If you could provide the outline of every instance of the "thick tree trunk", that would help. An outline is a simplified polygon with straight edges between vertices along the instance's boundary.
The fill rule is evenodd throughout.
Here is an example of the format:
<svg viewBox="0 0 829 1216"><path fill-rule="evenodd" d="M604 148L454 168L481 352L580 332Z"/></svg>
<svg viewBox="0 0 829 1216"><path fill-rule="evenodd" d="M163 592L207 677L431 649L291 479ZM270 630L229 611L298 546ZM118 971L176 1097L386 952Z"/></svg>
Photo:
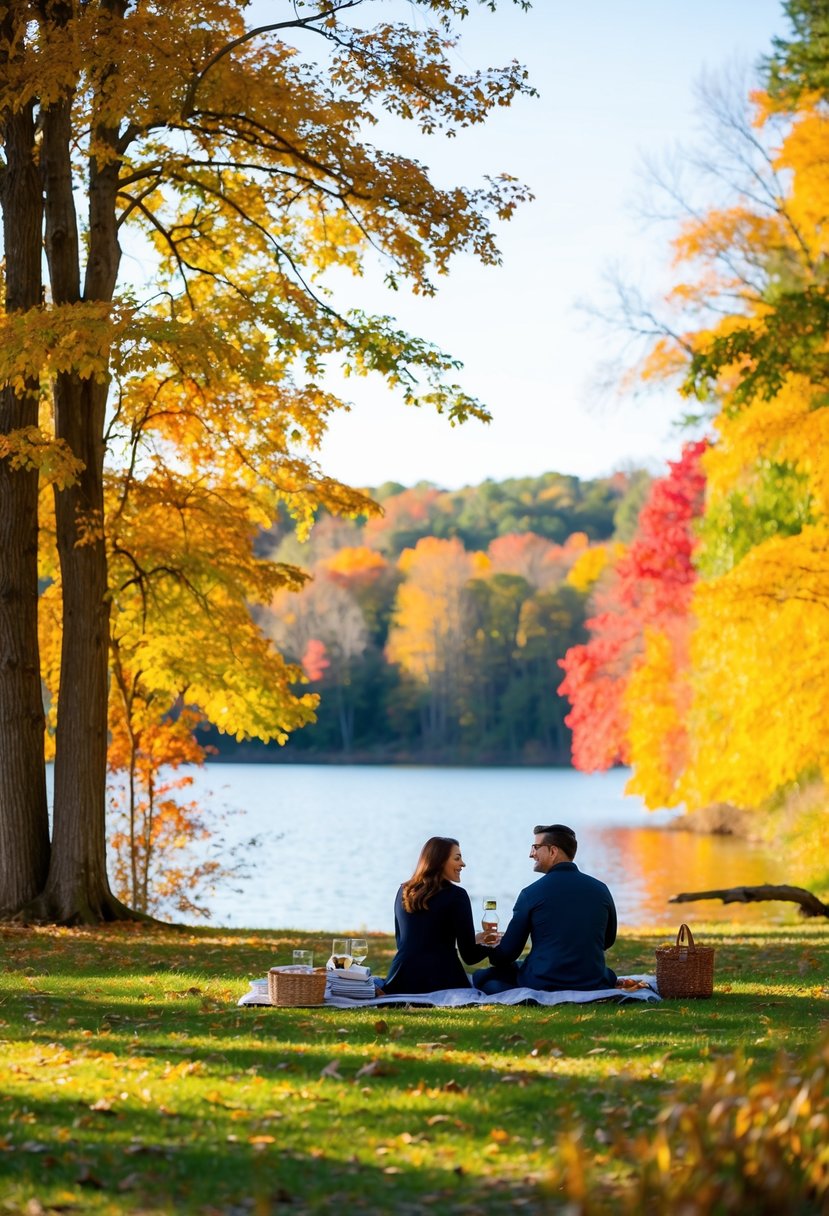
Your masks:
<svg viewBox="0 0 829 1216"><path fill-rule="evenodd" d="M73 486L56 492L57 543L60 560L63 603L61 670L56 739L54 814L51 867L42 902L46 918L63 922L109 920L111 899L106 871L105 793L107 738L107 686L109 623L106 558L103 531L102 439L107 387L69 374L60 376L55 387L57 432L86 467Z"/></svg>
<svg viewBox="0 0 829 1216"><path fill-rule="evenodd" d="M106 783L109 615L103 493L104 431L108 385L67 372L58 375L55 385L55 430L85 467L74 484L55 493L58 549L61 571L63 603L61 668L56 739L54 814L51 862L45 890L26 910L27 918L65 923L92 923L130 915L110 892L106 868ZM44 118L43 156L46 188L46 246L54 303L73 304L81 299L79 249L70 158L71 96L52 104ZM83 300L111 301L120 260L116 221L117 159L109 160L101 169L93 158L90 164L89 254ZM94 136L114 147L116 132L98 128Z"/></svg>
<svg viewBox="0 0 829 1216"><path fill-rule="evenodd" d="M44 759L44 721L37 627L38 470L13 468L9 459L0 460L0 915L12 914L41 888L49 865L49 842ZM7 313L39 307L41 300L42 203L39 175L35 159L35 132L32 104L14 113L6 112L0 118L5 159L0 184L3 218ZM35 379L21 393L8 384L0 388L0 435L38 424L39 386ZM0 37L10 41L17 19L14 5L9 5L0 27Z"/></svg>

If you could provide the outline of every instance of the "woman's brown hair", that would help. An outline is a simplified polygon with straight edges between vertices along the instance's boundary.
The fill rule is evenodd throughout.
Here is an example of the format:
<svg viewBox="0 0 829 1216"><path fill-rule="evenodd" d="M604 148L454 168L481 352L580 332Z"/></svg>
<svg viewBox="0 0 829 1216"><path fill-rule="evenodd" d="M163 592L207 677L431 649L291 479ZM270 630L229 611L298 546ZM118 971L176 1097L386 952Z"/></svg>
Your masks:
<svg viewBox="0 0 829 1216"><path fill-rule="evenodd" d="M460 842L453 838L435 836L428 839L422 849L413 875L402 887L402 899L404 908L408 913L427 909L430 900L447 881L443 875L443 869L453 849Z"/></svg>

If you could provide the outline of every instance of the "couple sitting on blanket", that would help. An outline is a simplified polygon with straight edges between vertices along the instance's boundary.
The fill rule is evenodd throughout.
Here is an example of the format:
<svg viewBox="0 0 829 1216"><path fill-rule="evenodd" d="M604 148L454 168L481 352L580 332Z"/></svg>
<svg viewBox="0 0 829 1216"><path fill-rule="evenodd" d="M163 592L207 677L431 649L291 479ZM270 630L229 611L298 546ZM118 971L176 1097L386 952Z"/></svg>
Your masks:
<svg viewBox="0 0 829 1216"><path fill-rule="evenodd" d="M458 885L464 864L457 839L433 836L425 843L413 876L399 889L395 904L395 930L397 950L386 980L375 979L379 994L423 993L470 986L470 979L457 954L470 966L487 958L492 966L474 973L471 985L489 995L521 987L545 991L606 989L616 986L616 974L606 965L604 951L615 943L617 927L616 909L607 885L579 871L574 862L578 844L572 828L557 824L535 827L530 857L540 878L520 892L504 935L476 933L468 894ZM529 938L532 946L524 962L516 963Z"/></svg>

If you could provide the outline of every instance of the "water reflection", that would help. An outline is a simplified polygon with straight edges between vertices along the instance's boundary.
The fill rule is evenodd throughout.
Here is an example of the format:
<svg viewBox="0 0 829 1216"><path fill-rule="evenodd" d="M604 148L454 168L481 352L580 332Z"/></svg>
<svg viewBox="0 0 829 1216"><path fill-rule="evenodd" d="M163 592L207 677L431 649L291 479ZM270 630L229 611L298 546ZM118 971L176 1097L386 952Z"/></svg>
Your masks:
<svg viewBox="0 0 829 1216"><path fill-rule="evenodd" d="M601 860L603 876L614 893L621 921L628 923L674 924L684 920L748 920L767 919L785 906L777 904L753 905L723 904L718 900L675 905L667 903L670 897L679 893L781 881L775 862L766 849L731 837L644 828L604 828L597 863Z"/></svg>

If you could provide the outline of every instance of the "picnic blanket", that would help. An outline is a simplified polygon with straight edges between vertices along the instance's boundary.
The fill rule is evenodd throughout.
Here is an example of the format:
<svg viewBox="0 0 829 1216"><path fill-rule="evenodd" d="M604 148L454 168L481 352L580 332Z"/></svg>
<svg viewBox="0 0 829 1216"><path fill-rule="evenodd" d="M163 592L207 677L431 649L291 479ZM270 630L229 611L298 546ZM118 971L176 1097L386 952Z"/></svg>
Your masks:
<svg viewBox="0 0 829 1216"><path fill-rule="evenodd" d="M323 1006L341 1009L378 1006L435 1006L450 1008L477 1005L513 1005L529 1003L547 1006L574 1003L590 1003L600 1001L613 1001L620 1003L631 1001L660 1001L654 975L621 976L619 980L644 985L643 987L612 988L589 991L560 991L550 992L524 988L515 988L502 993L489 995L472 988L447 989L425 994L380 995L371 1000L352 999L331 993L331 988L327 987ZM254 981L249 992L238 1001L238 1006L257 1005L270 1005L267 988L261 989L262 981Z"/></svg>

